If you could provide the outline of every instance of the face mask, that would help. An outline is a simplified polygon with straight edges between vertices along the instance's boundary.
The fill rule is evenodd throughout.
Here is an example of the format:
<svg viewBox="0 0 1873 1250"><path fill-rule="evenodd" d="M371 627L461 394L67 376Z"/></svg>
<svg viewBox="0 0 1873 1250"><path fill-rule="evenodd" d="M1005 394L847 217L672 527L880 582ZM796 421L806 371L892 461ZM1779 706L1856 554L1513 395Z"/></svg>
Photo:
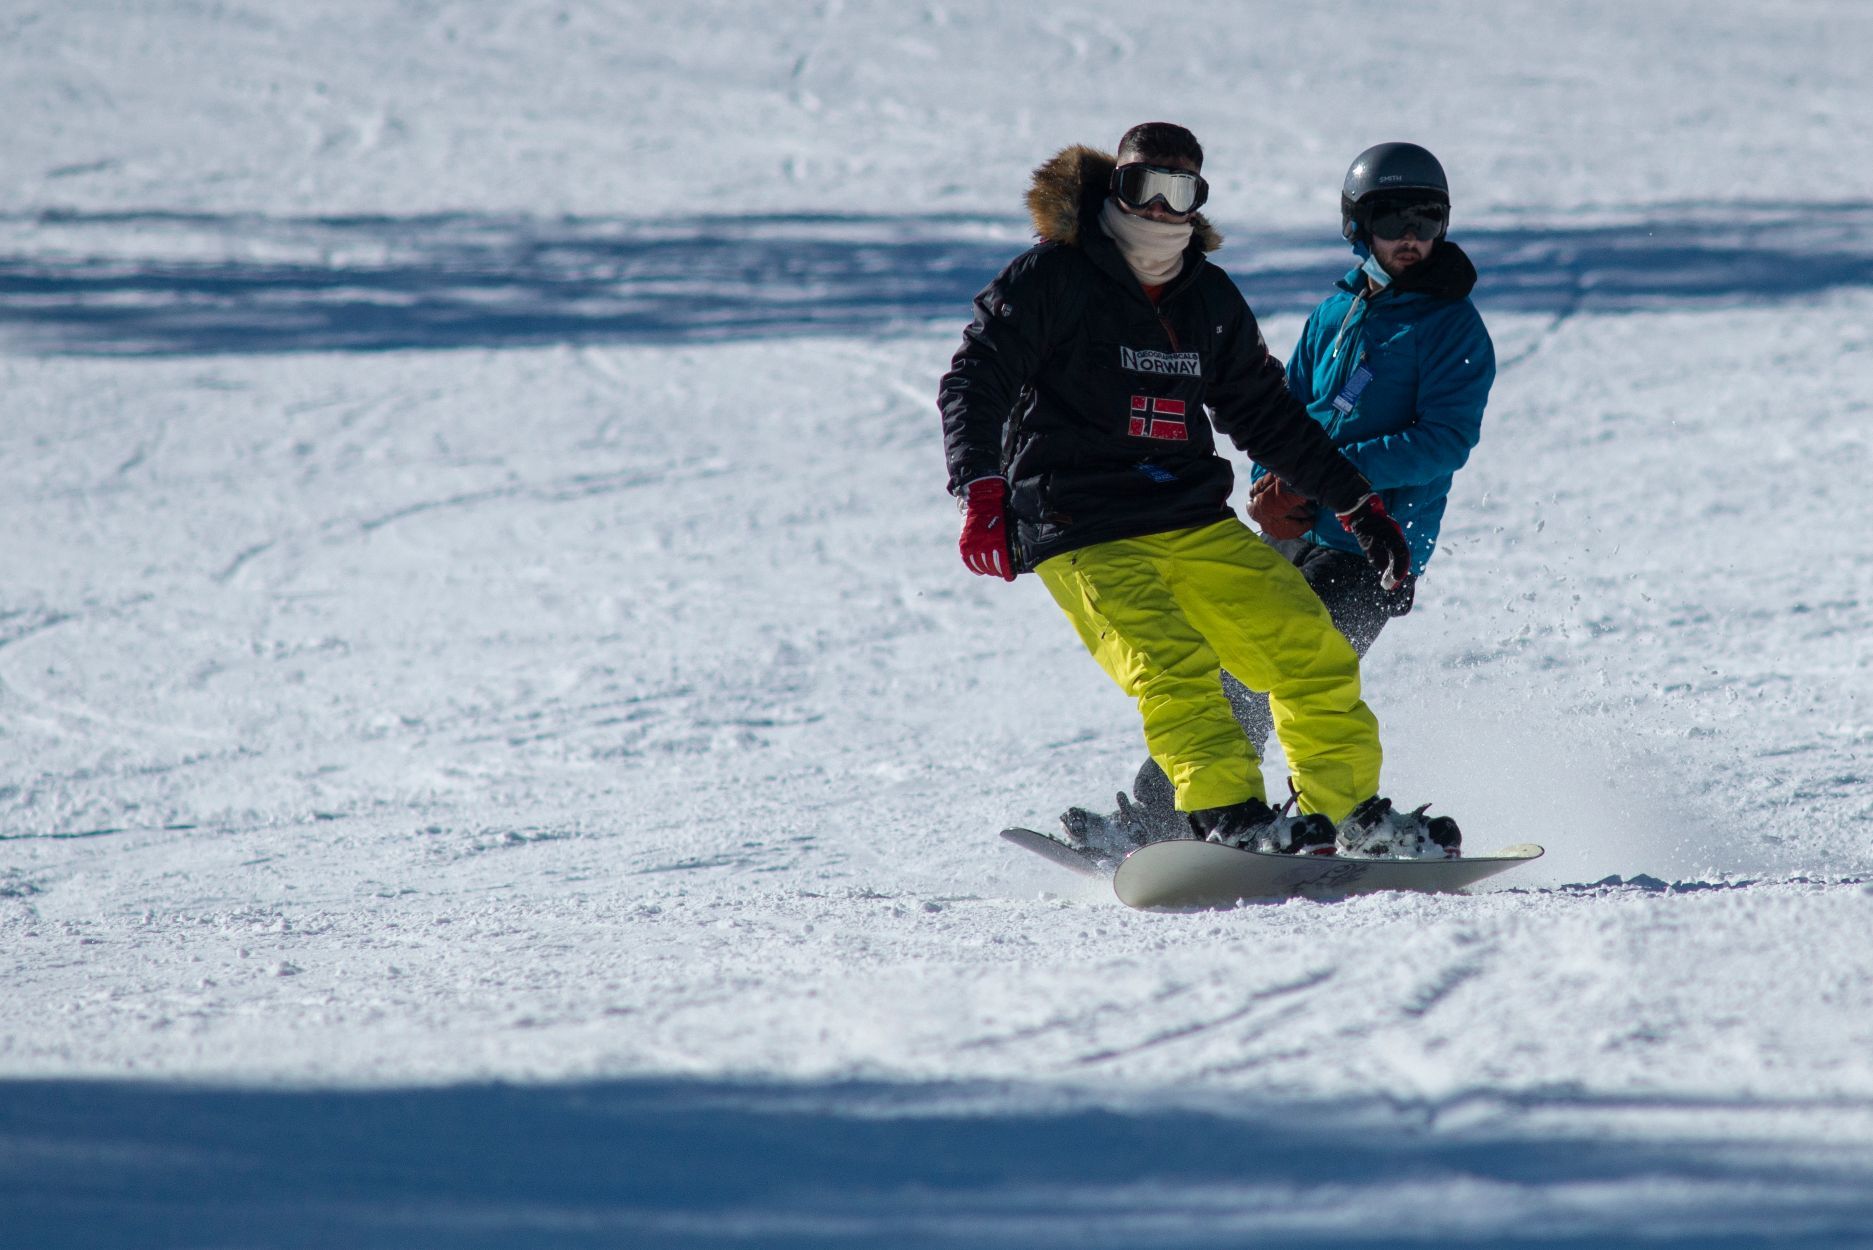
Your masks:
<svg viewBox="0 0 1873 1250"><path fill-rule="evenodd" d="M1390 285L1393 280L1391 275L1386 272L1375 254L1369 254L1361 265L1361 269L1381 290Z"/></svg>
<svg viewBox="0 0 1873 1250"><path fill-rule="evenodd" d="M1099 221L1106 234L1113 239L1130 268L1142 285L1155 286L1168 282L1180 272L1183 266L1183 256L1192 236L1192 222L1166 223L1124 213L1115 200L1108 197L1101 211Z"/></svg>

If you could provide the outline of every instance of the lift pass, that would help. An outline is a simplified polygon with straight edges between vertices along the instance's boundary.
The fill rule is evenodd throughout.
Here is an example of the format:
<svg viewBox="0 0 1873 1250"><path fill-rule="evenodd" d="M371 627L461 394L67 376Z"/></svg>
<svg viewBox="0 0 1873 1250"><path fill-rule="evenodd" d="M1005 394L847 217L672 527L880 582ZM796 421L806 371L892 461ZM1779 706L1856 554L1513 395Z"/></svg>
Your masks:
<svg viewBox="0 0 1873 1250"><path fill-rule="evenodd" d="M1358 402L1361 395L1373 378L1374 373L1363 361L1348 379L1345 385L1332 401L1332 406L1342 415L1349 414Z"/></svg>

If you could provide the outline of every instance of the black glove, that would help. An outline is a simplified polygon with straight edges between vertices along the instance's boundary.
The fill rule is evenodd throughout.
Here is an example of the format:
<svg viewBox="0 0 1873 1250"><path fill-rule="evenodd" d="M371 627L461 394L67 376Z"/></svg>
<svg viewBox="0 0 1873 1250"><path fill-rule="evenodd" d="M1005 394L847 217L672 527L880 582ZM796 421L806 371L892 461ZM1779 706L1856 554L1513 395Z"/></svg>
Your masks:
<svg viewBox="0 0 1873 1250"><path fill-rule="evenodd" d="M1368 562L1379 572L1382 589L1393 592L1412 579L1412 555L1399 524L1387 514L1378 493L1367 493L1352 509L1336 514L1342 525L1355 539Z"/></svg>

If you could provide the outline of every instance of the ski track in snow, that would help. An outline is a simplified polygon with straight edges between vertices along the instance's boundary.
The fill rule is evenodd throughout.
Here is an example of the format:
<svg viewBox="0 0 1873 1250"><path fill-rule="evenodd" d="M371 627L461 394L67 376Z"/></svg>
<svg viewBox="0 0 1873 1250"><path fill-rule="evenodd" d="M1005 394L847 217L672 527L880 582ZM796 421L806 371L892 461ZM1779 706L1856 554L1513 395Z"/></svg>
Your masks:
<svg viewBox="0 0 1873 1250"><path fill-rule="evenodd" d="M1873 101L1861 61L1873 18L1861 5L1558 4L1483 20L1475 4L1275 6L1207 13L1201 41L1110 0L1019 14L983 4L648 5L409 5L49 7L0 16L12 192L0 211L0 524L0 950L0 1211L19 1246L555 1246L1862 1245L1873 1241L1873 800L1868 396L1873 393L1873 181L1840 150ZM1393 794L1458 815L1473 847L1538 840L1549 854L1476 895L1258 904L1223 913L1141 913L993 837L1125 785L1140 755L1134 714L1080 651L1039 585L971 579L957 567L932 397L976 290L1028 237L1018 206L1028 169L1066 142L1112 143L1137 107L1113 81L1166 83L1163 108L1205 136L1224 253L1280 352L1348 257L1333 235L1337 179L1401 97L1449 166L1502 372L1422 595L1366 665Z"/></svg>

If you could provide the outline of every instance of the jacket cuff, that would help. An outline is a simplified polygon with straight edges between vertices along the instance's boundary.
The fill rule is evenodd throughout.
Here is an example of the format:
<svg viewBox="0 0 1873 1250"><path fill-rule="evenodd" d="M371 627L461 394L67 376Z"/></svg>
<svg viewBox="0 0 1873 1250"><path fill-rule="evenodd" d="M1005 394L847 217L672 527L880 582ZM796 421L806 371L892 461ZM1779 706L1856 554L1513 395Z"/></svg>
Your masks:
<svg viewBox="0 0 1873 1250"><path fill-rule="evenodd" d="M1343 515L1354 510L1370 495L1376 493L1368 480L1362 476L1358 477L1348 493L1331 500L1323 500L1336 515Z"/></svg>
<svg viewBox="0 0 1873 1250"><path fill-rule="evenodd" d="M966 498L970 488L975 482L993 479L1006 481L1003 475L991 473L976 475L960 480L952 492L954 496L960 500Z"/></svg>

